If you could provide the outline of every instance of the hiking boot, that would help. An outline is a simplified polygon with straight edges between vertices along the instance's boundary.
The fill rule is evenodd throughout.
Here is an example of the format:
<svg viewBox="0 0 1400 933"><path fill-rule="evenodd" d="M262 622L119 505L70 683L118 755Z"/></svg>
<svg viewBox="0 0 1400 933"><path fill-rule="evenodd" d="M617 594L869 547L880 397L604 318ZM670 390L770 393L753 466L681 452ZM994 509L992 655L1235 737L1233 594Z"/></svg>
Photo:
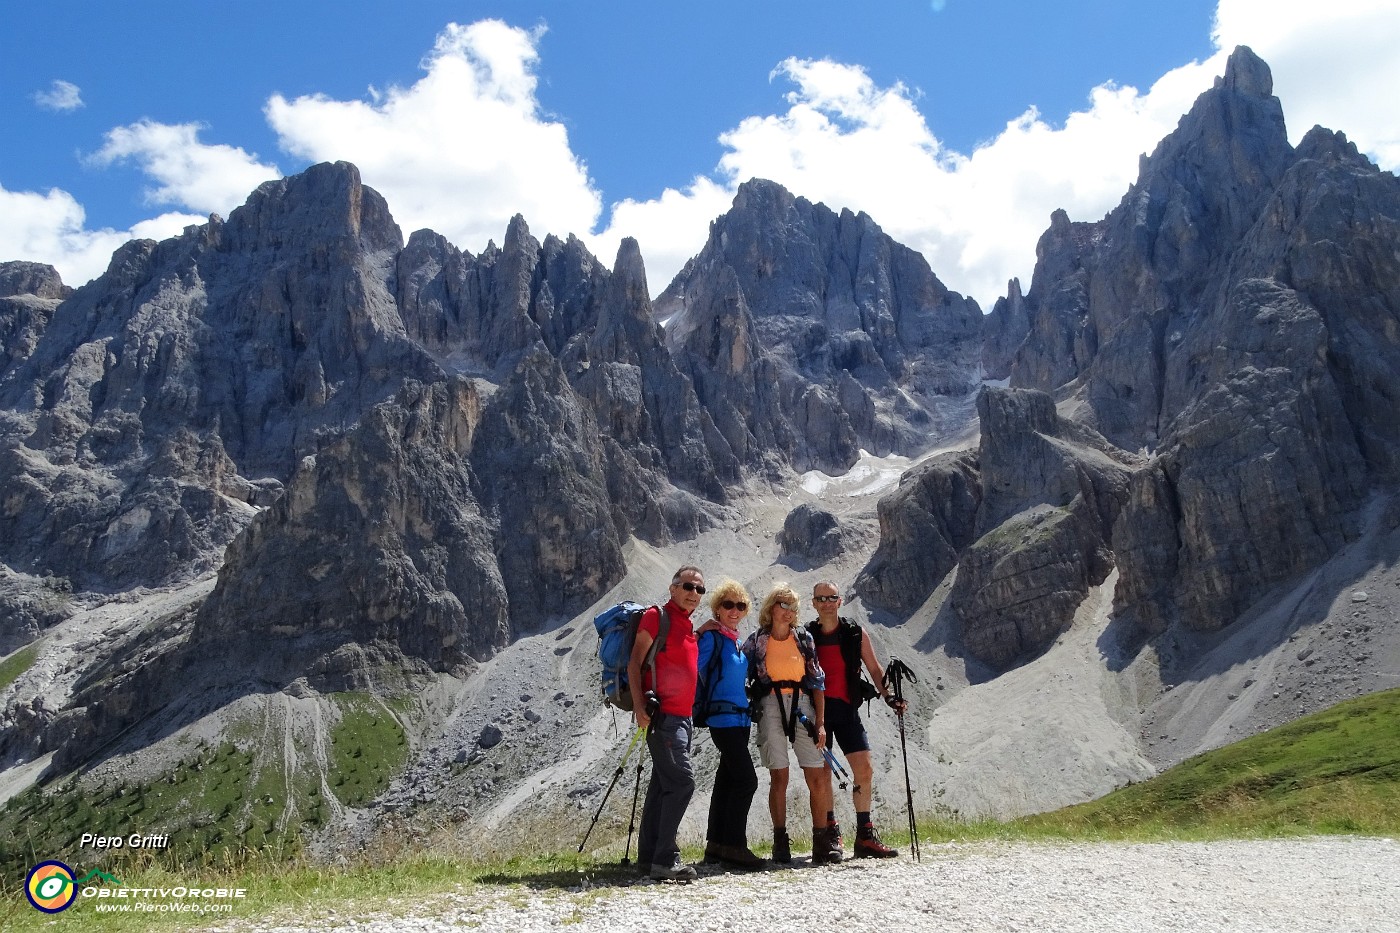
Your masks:
<svg viewBox="0 0 1400 933"><path fill-rule="evenodd" d="M832 844L836 850L841 850L843 847L843 838L839 822L833 820L827 825L832 835Z"/></svg>
<svg viewBox="0 0 1400 933"><path fill-rule="evenodd" d="M785 828L774 828L774 840L772 850L772 860L777 863L789 864L792 860L789 837Z"/></svg>
<svg viewBox="0 0 1400 933"><path fill-rule="evenodd" d="M723 852L727 847L711 841L707 841L704 853L703 860L704 864L712 865L721 863L725 860Z"/></svg>
<svg viewBox="0 0 1400 933"><path fill-rule="evenodd" d="M872 826L860 828L853 848L855 857L889 858L898 856L898 851L882 843Z"/></svg>
<svg viewBox="0 0 1400 933"><path fill-rule="evenodd" d="M654 880L689 881L695 880L698 876L694 867L683 863L678 853L670 865L652 863L650 868L649 877Z"/></svg>
<svg viewBox="0 0 1400 933"><path fill-rule="evenodd" d="M720 846L719 860L728 865L745 870L757 870L765 868L768 864L765 860L755 854L746 846Z"/></svg>
<svg viewBox="0 0 1400 933"><path fill-rule="evenodd" d="M839 829L832 827L814 828L812 848L812 864L837 864L841 862L843 857L843 851L840 842Z"/></svg>

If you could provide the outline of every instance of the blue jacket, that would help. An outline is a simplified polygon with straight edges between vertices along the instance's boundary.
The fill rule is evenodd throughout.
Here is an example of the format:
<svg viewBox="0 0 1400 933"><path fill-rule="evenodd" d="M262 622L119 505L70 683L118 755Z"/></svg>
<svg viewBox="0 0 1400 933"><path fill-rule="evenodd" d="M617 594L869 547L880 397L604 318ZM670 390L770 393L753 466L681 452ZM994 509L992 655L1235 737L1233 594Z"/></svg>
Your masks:
<svg viewBox="0 0 1400 933"><path fill-rule="evenodd" d="M745 687L748 667L747 661L742 654L736 636L722 626L712 627L707 624L697 636L699 646L697 666L696 713L700 712L699 707L706 702L710 713L706 725L712 727L747 727L752 723L748 709L749 703ZM713 687L708 681L713 676Z"/></svg>

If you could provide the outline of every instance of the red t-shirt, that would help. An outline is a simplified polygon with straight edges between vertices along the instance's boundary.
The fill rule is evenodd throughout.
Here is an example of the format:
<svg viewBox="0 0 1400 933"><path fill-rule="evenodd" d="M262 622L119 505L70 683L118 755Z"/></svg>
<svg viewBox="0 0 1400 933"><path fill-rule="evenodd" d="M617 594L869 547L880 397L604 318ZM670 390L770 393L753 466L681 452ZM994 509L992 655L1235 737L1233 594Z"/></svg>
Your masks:
<svg viewBox="0 0 1400 933"><path fill-rule="evenodd" d="M698 656L698 644L689 615L672 600L665 605L671 620L665 646L655 657L654 672L643 671L643 689L655 689L660 702L660 711L667 714L686 717L691 717L696 691ZM659 631L659 615L656 606L646 610L639 623L638 631L645 631L655 639Z"/></svg>
<svg viewBox="0 0 1400 933"><path fill-rule="evenodd" d="M814 637L819 662L825 674L825 698L842 700L848 703L852 702L848 694L848 680L841 650L839 629L829 635L817 631Z"/></svg>

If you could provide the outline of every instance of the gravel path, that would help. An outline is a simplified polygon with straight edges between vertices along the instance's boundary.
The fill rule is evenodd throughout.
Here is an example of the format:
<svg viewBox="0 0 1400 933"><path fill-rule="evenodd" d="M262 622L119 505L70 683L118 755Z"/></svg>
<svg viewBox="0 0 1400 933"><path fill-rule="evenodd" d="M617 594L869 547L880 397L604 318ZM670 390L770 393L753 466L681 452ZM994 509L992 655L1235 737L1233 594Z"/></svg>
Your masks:
<svg viewBox="0 0 1400 933"><path fill-rule="evenodd" d="M905 857L885 862L858 861L821 869L808 866L746 875L707 873L692 885L650 883L569 890L483 885L409 904L385 904L382 910L243 922L219 929L287 933L334 930L361 933L427 933L468 929L517 933L564 929L581 933L695 933L770 930L897 933L902 930L1127 933L1174 931L1245 933L1400 931L1400 840L1320 836L1298 840L1139 844L949 844L924 846L921 863Z"/></svg>

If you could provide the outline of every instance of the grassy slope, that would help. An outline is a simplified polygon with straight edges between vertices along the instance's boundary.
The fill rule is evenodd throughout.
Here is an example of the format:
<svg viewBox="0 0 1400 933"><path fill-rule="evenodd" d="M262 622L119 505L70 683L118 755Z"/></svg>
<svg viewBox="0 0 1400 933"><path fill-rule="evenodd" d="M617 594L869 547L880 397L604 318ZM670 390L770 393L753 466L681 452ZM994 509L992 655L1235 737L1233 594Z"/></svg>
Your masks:
<svg viewBox="0 0 1400 933"><path fill-rule="evenodd" d="M33 665L37 658L39 649L37 644L32 644L16 651L0 662L0 691L4 690Z"/></svg>
<svg viewBox="0 0 1400 933"><path fill-rule="evenodd" d="M1126 787L1088 803L1016 821L1014 825L1029 833L1137 837L1177 836L1282 835L1309 833L1393 834L1400 831L1400 689L1355 698L1270 731L1187 760L1147 782Z"/></svg>
<svg viewBox="0 0 1400 933"><path fill-rule="evenodd" d="M333 806L323 799L327 788L342 806L362 807L385 789L407 761L408 748L402 726L380 701L365 694L345 693L331 696L341 712L329 735L328 759L324 772L300 735L292 739L298 750L296 770L289 774L280 731L269 748L259 728L236 723L222 743L193 745L185 757L166 773L139 781L94 783L74 776L47 787L33 787L0 806L0 894L22 898L21 887L29 867L41 860L58 858L83 873L97 866L123 879L179 867L182 876L235 872L247 865L268 867L297 861L304 833L317 831L326 821ZM124 838L131 833L168 833L169 848L161 851L124 848L99 851L78 846L83 833Z"/></svg>
<svg viewBox="0 0 1400 933"><path fill-rule="evenodd" d="M976 839L1115 838L1138 840L1330 833L1400 835L1400 689L1357 698L1275 730L1188 760L1152 780L1123 788L1094 802L1006 823L927 823L920 826L921 842ZM208 883L246 887L249 897L223 918L193 918L159 914L98 915L83 902L63 914L64 926L79 929L130 930L191 925L223 919L235 922L272 911L293 910L303 921L335 910L339 918L386 909L389 897L408 904L417 898L482 883L523 883L570 888L586 877L593 886L624 883L633 876L613 863L603 864L571 854L483 865L404 848L365 855L364 863L345 868L312 867L258 859L221 869L209 866L193 874ZM0 927L39 930L48 919L29 908L9 878L0 905ZM128 887L189 883L191 875L155 865L123 879ZM890 833L890 841L906 847L909 840Z"/></svg>

